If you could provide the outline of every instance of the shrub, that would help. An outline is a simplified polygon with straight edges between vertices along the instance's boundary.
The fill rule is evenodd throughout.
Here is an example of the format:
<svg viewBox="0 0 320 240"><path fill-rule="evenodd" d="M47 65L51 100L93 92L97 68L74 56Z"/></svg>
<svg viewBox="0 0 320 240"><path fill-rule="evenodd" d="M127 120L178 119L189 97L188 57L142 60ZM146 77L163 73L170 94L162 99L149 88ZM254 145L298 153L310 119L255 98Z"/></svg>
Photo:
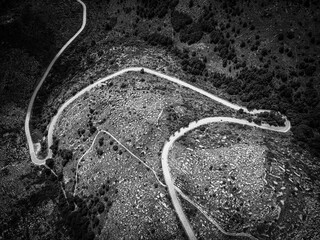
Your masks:
<svg viewBox="0 0 320 240"><path fill-rule="evenodd" d="M292 130L296 138L301 141L306 141L314 137L314 135L312 130L313 129L308 126L304 124L302 124L295 127Z"/></svg>
<svg viewBox="0 0 320 240"><path fill-rule="evenodd" d="M223 38L221 32L217 30L213 30L210 34L210 42L215 44L219 44L217 43L220 42Z"/></svg>
<svg viewBox="0 0 320 240"><path fill-rule="evenodd" d="M71 150L63 149L60 154L62 158L62 163L63 167L71 160L73 156L73 152Z"/></svg>
<svg viewBox="0 0 320 240"><path fill-rule="evenodd" d="M205 11L203 15L199 18L198 23L200 24L202 31L208 33L212 32L215 28L216 25L217 27L217 22L214 18L214 16L212 12L207 9L205 9Z"/></svg>
<svg viewBox="0 0 320 240"><path fill-rule="evenodd" d="M312 76L315 71L316 71L316 67L313 65L307 65L307 66L304 71L307 76Z"/></svg>
<svg viewBox="0 0 320 240"><path fill-rule="evenodd" d="M261 125L261 120L258 116L257 118L254 118L253 121L255 124L260 125Z"/></svg>
<svg viewBox="0 0 320 240"><path fill-rule="evenodd" d="M105 23L105 30L107 31L111 31L117 23L117 17L114 17L110 19Z"/></svg>
<svg viewBox="0 0 320 240"><path fill-rule="evenodd" d="M103 154L103 150L99 148L98 147L97 152L98 156L102 156Z"/></svg>
<svg viewBox="0 0 320 240"><path fill-rule="evenodd" d="M238 111L239 114L243 114L244 112L244 111L241 107Z"/></svg>
<svg viewBox="0 0 320 240"><path fill-rule="evenodd" d="M166 47L171 47L173 44L173 40L169 37L162 35L159 33L155 32L147 36L145 39L147 42L154 46L159 45Z"/></svg>
<svg viewBox="0 0 320 240"><path fill-rule="evenodd" d="M284 52L284 47L282 46L280 47L279 48L279 53L283 54Z"/></svg>
<svg viewBox="0 0 320 240"><path fill-rule="evenodd" d="M189 59L185 59L181 62L183 70L194 75L201 75L205 69L206 67L205 63L199 59L194 57L194 58Z"/></svg>
<svg viewBox="0 0 320 240"><path fill-rule="evenodd" d="M100 213L100 214L104 212L105 208L104 204L100 201L99 201L97 205L98 213Z"/></svg>
<svg viewBox="0 0 320 240"><path fill-rule="evenodd" d="M102 136L99 140L99 144L101 147L104 143L104 138Z"/></svg>
<svg viewBox="0 0 320 240"><path fill-rule="evenodd" d="M59 140L60 139L55 138L53 139L53 143L50 147L50 148L52 151L54 157L58 152Z"/></svg>
<svg viewBox="0 0 320 240"><path fill-rule="evenodd" d="M194 6L194 2L195 1L191 0L189 2L189 8L192 8Z"/></svg>
<svg viewBox="0 0 320 240"><path fill-rule="evenodd" d="M138 0L139 5L137 10L137 14L141 17L151 19L155 17L163 18L168 12L169 9L173 10L179 2L179 0Z"/></svg>
<svg viewBox="0 0 320 240"><path fill-rule="evenodd" d="M284 39L284 35L285 34L281 33L279 34L278 35L278 40L281 41Z"/></svg>
<svg viewBox="0 0 320 240"><path fill-rule="evenodd" d="M262 56L264 56L268 55L268 50L265 48L264 47L261 51Z"/></svg>
<svg viewBox="0 0 320 240"><path fill-rule="evenodd" d="M292 39L296 36L295 35L294 31L289 31L287 34L288 39Z"/></svg>
<svg viewBox="0 0 320 240"><path fill-rule="evenodd" d="M181 31L180 36L180 40L189 44L192 44L197 42L202 38L203 34L200 24L196 23L197 24L192 24L192 25L187 27Z"/></svg>
<svg viewBox="0 0 320 240"><path fill-rule="evenodd" d="M97 128L95 126L91 126L90 129L90 134L94 134L96 132Z"/></svg>
<svg viewBox="0 0 320 240"><path fill-rule="evenodd" d="M226 68L227 66L227 60L225 58L223 61L223 67Z"/></svg>
<svg viewBox="0 0 320 240"><path fill-rule="evenodd" d="M176 11L173 11L171 15L171 22L173 29L177 32L178 32L182 29L187 25L191 24L192 22L192 18L188 15L184 13Z"/></svg>

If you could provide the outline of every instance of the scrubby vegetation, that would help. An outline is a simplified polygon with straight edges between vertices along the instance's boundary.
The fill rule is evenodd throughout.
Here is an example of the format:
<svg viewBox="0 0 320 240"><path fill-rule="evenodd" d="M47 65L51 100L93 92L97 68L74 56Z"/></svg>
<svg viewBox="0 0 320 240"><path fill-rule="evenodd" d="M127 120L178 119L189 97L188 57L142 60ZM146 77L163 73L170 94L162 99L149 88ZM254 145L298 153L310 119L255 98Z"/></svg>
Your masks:
<svg viewBox="0 0 320 240"><path fill-rule="evenodd" d="M137 15L141 17L151 19L155 17L163 18L167 13L168 13L169 9L174 9L179 2L179 0L171 0L173 1L167 0L139 0L138 3L141 6L138 6L137 11Z"/></svg>
<svg viewBox="0 0 320 240"><path fill-rule="evenodd" d="M318 137L318 130L314 121L302 120L301 115L301 108L306 119L314 117L313 108L319 103L319 94L317 90L318 83L314 79L319 63L313 56L307 56L298 59L291 46L296 37L296 31L292 30L277 33L275 37L277 49L274 51L271 46L262 45L261 30L251 22L243 18L244 7L233 1L225 1L220 5L225 21L216 17L217 4L213 4L203 7L202 15L195 21L188 13L174 9L179 2L175 1L169 4L157 1L140 1L137 10L137 16L144 19L162 18L166 15L170 17L171 26L176 33L176 38L161 31L163 26L154 31L140 35L151 46L165 47L174 55L178 57L182 70L196 77L190 77L191 82L202 85L200 78L210 83L215 87L224 89L227 94L235 96L245 104L249 109L258 108L272 109L287 115L293 124L293 129L301 124L309 126ZM176 43L182 42L189 45L205 41L202 39L209 39L208 44L222 61L222 66L226 72L235 72L237 77L230 77L219 73L208 71L208 56L200 54L192 55L187 48L176 47ZM297 62L290 71L287 71L277 63L277 54L284 55L290 59L296 58ZM34 127L44 132L49 120L40 122L35 119L40 119L37 114L43 112L40 104L36 104L35 110ZM261 67L256 66L243 55L239 55L239 48L243 51L250 51L256 54L257 60L261 63ZM64 76L60 74L57 81L39 94L40 99L46 97L53 86L61 83ZM112 25L112 27L107 27L109 31L117 24L116 18L109 18L107 26ZM235 40L244 32L254 37L248 39ZM314 146L312 142L317 141L316 137L309 140L305 139L309 146ZM78 52L85 52L88 47L82 46ZM315 38L311 31L307 36L310 40ZM89 126L91 134L95 132L95 126ZM55 71L64 75L66 70ZM239 18L240 22L235 22L234 18ZM313 40L313 44L317 44L317 40ZM140 23L138 18L135 25ZM52 114L57 110L52 109ZM136 30L134 34L139 36ZM76 61L71 65L77 65ZM307 82L302 79L306 78Z"/></svg>
<svg viewBox="0 0 320 240"><path fill-rule="evenodd" d="M169 37L162 35L156 32L147 36L145 39L147 42L154 46L159 45L165 47L169 47L169 48L173 46L173 40Z"/></svg>
<svg viewBox="0 0 320 240"><path fill-rule="evenodd" d="M106 217L113 203L111 195L117 192L114 185L112 185L112 182L108 179L105 184L102 185L95 196L92 195L84 200L77 196L74 197L70 195L65 199L62 194L59 199L59 210L61 214L63 221L64 225L68 226L71 236L75 239L91 240L95 239L96 233L100 234L104 223L107 218L102 218L102 214Z"/></svg>
<svg viewBox="0 0 320 240"><path fill-rule="evenodd" d="M182 29L186 27L187 25L191 24L193 20L192 19L190 16L184 13L177 11L173 11L171 14L171 22L173 29L177 32L178 32Z"/></svg>
<svg viewBox="0 0 320 240"><path fill-rule="evenodd" d="M238 1L232 0L212 1L206 5L202 1L186 0L138 0L136 5L124 0L114 1L93 0L86 2L88 10L88 24L85 30L56 63L36 99L32 115L31 127L46 135L47 126L61 103L84 87L107 73L115 71L129 63L139 64L140 58L131 62L120 58L117 51L132 48L149 50L144 64L152 58L148 54L153 53L160 48L165 54L150 64L158 68L158 59L168 57L166 71L177 76L183 75L185 80L195 85L220 94L231 102L238 102L250 109L273 109L271 113L263 113L249 120L259 124L266 122L278 126L283 125L283 121L276 112L284 113L292 123L293 144L308 150L315 156L320 156L320 111L319 52L320 40L319 29L315 27L319 25L319 1L314 0L306 1ZM48 63L60 48L78 28L81 18L81 8L77 2L53 2L44 7L37 7L36 1L27 2L2 0L0 4L1 19L0 33L2 37L0 63L0 99L2 106L18 104L21 108L20 118L14 116L20 123L11 127L11 122L6 125L1 120L0 133L4 140L8 134L17 134L17 142L24 138L23 125L25 110L34 88ZM100 189L96 196L91 196L86 199L71 197L69 192L66 200L61 192L62 168L70 168L76 155L67 146L59 150L59 140L54 138L54 143L51 147L54 155L45 165L57 172L58 179L47 169L43 170L41 176L50 186L39 187L38 192L32 188L28 189L31 193L21 199L20 205L28 206L19 211L19 204L13 208L18 213L8 220L13 227L19 215L24 216L33 209L29 202L40 204L47 201L59 202L61 226L67 226L71 239L93 239L101 226L99 215L108 212L108 206L113 203L107 195L107 187ZM94 113L89 110L90 117L82 128L77 129L77 133L84 141L97 133L98 124L95 120ZM193 120L192 116L180 116L170 108L164 110L169 121L177 121L182 126ZM69 21L63 21L63 26L55 25L55 19L46 17L53 8L59 6L57 17L63 15ZM99 139L95 150L100 160L105 153L102 147L106 144L103 139ZM46 141L42 141L42 150L46 149ZM193 217L194 212L189 209L186 213ZM4 169L2 174L11 174L9 170ZM104 69L95 72L98 67L104 65ZM36 176L32 176L38 183L42 183ZM258 227L259 232L266 232L262 227ZM118 151L118 145L113 145L114 151ZM129 53L127 59L135 58ZM1 115L7 114L6 110L2 110ZM238 112L241 116L246 117L244 113Z"/></svg>

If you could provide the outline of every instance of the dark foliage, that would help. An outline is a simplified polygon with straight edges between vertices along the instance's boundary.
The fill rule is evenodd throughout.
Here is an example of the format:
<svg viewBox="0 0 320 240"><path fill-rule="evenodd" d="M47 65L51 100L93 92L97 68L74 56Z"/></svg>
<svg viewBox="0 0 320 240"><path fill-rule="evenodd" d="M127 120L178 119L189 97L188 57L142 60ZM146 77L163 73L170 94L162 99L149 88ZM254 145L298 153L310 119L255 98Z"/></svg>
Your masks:
<svg viewBox="0 0 320 240"><path fill-rule="evenodd" d="M195 23L191 25L184 28L180 33L180 39L181 41L186 43L191 44L198 42L202 37L203 36L203 32L199 23Z"/></svg>
<svg viewBox="0 0 320 240"><path fill-rule="evenodd" d="M52 149L53 156L55 156L58 152L59 143L59 139L58 139L55 137L53 137L53 142L52 146L50 146L51 151Z"/></svg>
<svg viewBox="0 0 320 240"><path fill-rule="evenodd" d="M171 15L171 22L173 29L177 32L178 32L186 26L192 23L193 22L191 17L188 15L184 13L177 11L173 11Z"/></svg>
<svg viewBox="0 0 320 240"><path fill-rule="evenodd" d="M185 71L194 75L201 75L205 69L206 67L205 63L199 59L194 57L195 58L188 59L184 59L181 64L182 64L182 69Z"/></svg>
<svg viewBox="0 0 320 240"><path fill-rule="evenodd" d="M46 165L51 169L55 168L54 167L54 160L51 158L50 158L46 160Z"/></svg>
<svg viewBox="0 0 320 240"><path fill-rule="evenodd" d="M293 127L293 132L296 139L303 144L307 144L316 155L320 155L320 148L317 144L320 137L313 132L320 132L320 105L319 107L320 98L318 93L312 80L311 80L304 86L296 82L288 81L288 76L284 72L278 71L276 73L270 72L266 69L251 69L243 68L236 79L232 79L218 74L214 74L213 86L225 89L230 95L238 95L243 103L244 101L249 109L272 109L287 115ZM264 113L259 115L255 122L259 123L264 121L277 126L282 126L284 122L274 111L269 114ZM281 79L283 83L280 88L276 88L273 82L274 77ZM308 60L302 64L300 68L304 69ZM293 71L291 74L295 74Z"/></svg>
<svg viewBox="0 0 320 240"><path fill-rule="evenodd" d="M297 140L305 142L306 140L307 142L309 138L310 139L314 137L313 129L307 125L306 124L302 124L295 127L294 126L293 131Z"/></svg>
<svg viewBox="0 0 320 240"><path fill-rule="evenodd" d="M210 34L210 42L216 44L218 44L221 40L222 42L223 36L222 34L221 31L217 30L213 30Z"/></svg>
<svg viewBox="0 0 320 240"><path fill-rule="evenodd" d="M194 6L194 2L195 1L191 0L189 2L189 8L192 8Z"/></svg>
<svg viewBox="0 0 320 240"><path fill-rule="evenodd" d="M114 28L117 23L117 19L118 18L114 17L110 19L105 23L105 29L106 31L110 31Z"/></svg>
<svg viewBox="0 0 320 240"><path fill-rule="evenodd" d="M59 209L63 219L65 225L69 228L69 232L72 238L72 239L91 240L95 239L95 235L91 225L89 216L90 216L89 208L87 206L86 202L77 196L73 197L69 196L67 201L62 195L59 200ZM79 207L75 211L75 203Z"/></svg>
<svg viewBox="0 0 320 240"><path fill-rule="evenodd" d="M284 39L284 35L285 34L281 33L279 34L278 35L278 40L281 41Z"/></svg>
<svg viewBox="0 0 320 240"><path fill-rule="evenodd" d="M291 31L287 32L287 37L288 39L292 39L296 36L295 35L294 31Z"/></svg>
<svg viewBox="0 0 320 240"><path fill-rule="evenodd" d="M99 139L98 143L99 141L99 146L103 146L104 144L104 138L103 137L99 138Z"/></svg>
<svg viewBox="0 0 320 240"><path fill-rule="evenodd" d="M66 149L62 149L60 153L60 154L62 158L62 162L63 168L71 159L72 161L73 153L71 150Z"/></svg>
<svg viewBox="0 0 320 240"><path fill-rule="evenodd" d="M90 126L90 130L89 128L90 134L94 134L97 130L98 129L94 126Z"/></svg>
<svg viewBox="0 0 320 240"><path fill-rule="evenodd" d="M146 37L145 36L145 40L149 43L154 46L159 45L165 47L172 47L173 43L173 40L169 37L162 35L156 32L151 34Z"/></svg>
<svg viewBox="0 0 320 240"><path fill-rule="evenodd" d="M104 152L103 151L102 149L98 148L97 147L97 152L98 156L102 156Z"/></svg>
<svg viewBox="0 0 320 240"><path fill-rule="evenodd" d="M151 19L155 17L163 18L168 12L170 9L172 10L176 7L179 2L179 0L138 0L139 7L138 5L137 10L137 15L143 18Z"/></svg>
<svg viewBox="0 0 320 240"><path fill-rule="evenodd" d="M49 28L47 26L45 22L41 17L31 10L30 6L27 6L22 12L21 17L9 24L0 25L0 33L3 44L5 44L9 47L24 49L29 53L34 56L41 61L47 62L47 58L52 56L55 51L55 39L53 31Z"/></svg>
<svg viewBox="0 0 320 240"><path fill-rule="evenodd" d="M274 111L269 112L271 113L267 112L260 113L257 115L260 120L269 124L273 126L284 126L285 122L285 121L280 114Z"/></svg>

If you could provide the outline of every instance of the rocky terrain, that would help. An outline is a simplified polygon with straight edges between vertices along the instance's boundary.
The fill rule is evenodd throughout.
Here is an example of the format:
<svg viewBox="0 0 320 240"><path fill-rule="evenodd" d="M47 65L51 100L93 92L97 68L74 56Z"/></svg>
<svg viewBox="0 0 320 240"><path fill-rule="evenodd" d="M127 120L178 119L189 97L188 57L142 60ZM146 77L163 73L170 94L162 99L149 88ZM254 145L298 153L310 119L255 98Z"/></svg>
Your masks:
<svg viewBox="0 0 320 240"><path fill-rule="evenodd" d="M232 232L249 232L259 239L319 239L319 204L320 108L319 97L320 5L318 1L302 0L255 1L149 0L94 0L86 2L88 16L86 28L57 61L37 96L31 119L32 139L45 146L48 125L62 103L83 88L103 77L126 67L141 66L150 68L178 78L230 101L248 107L274 110L286 115L292 124L291 133L283 134L229 124L211 124L192 131L175 143L170 155L170 165L175 182L188 197L197 203L226 230ZM63 114L55 131L54 156L45 166L35 166L30 159L23 126L28 103L35 87L52 58L62 46L80 28L82 13L81 5L75 1L4 1L0 2L0 102L0 203L0 239L121 239L125 237L151 239L182 239L186 238L166 190L157 180L151 169L163 180L159 152L170 135L190 122L209 116L224 116L249 118L241 112L235 112L184 88L144 73L130 73L114 79L78 99ZM199 239L225 238L209 220L182 197L182 204ZM254 122L267 121L280 126L282 120L275 115L260 115ZM141 162L123 147L140 157ZM114 138L101 130L108 131Z"/></svg>

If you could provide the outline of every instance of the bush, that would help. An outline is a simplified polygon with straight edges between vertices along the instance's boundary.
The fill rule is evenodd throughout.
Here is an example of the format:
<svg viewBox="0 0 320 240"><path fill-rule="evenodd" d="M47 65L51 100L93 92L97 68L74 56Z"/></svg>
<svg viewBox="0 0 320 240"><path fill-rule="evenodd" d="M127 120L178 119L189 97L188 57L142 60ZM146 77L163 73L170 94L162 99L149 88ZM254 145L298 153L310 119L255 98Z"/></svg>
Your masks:
<svg viewBox="0 0 320 240"><path fill-rule="evenodd" d="M110 19L105 23L105 29L106 31L110 31L114 28L117 23L117 19L118 18L114 17Z"/></svg>
<svg viewBox="0 0 320 240"><path fill-rule="evenodd" d="M58 152L59 143L59 139L55 138L53 139L53 143L50 147L50 148L52 151L54 157Z"/></svg>
<svg viewBox="0 0 320 240"><path fill-rule="evenodd" d="M217 22L214 18L213 12L209 11L210 10L206 8L203 15L200 17L198 23L200 24L202 31L208 33L212 32L215 28L216 25L217 27Z"/></svg>
<svg viewBox="0 0 320 240"><path fill-rule="evenodd" d="M289 31L287 34L288 39L292 39L296 36L295 35L294 31Z"/></svg>
<svg viewBox="0 0 320 240"><path fill-rule="evenodd" d="M104 152L103 151L102 149L98 148L97 151L98 156L102 156Z"/></svg>
<svg viewBox="0 0 320 240"><path fill-rule="evenodd" d="M205 63L199 59L194 57L190 59L185 59L181 62L183 70L194 75L201 75L205 69L206 67Z"/></svg>
<svg viewBox="0 0 320 240"><path fill-rule="evenodd" d="M316 67L314 65L310 65L308 64L304 71L307 76L312 76L316 70Z"/></svg>
<svg viewBox="0 0 320 240"><path fill-rule="evenodd" d="M260 125L261 125L261 119L257 117L258 118L254 118L253 121L255 124Z"/></svg>
<svg viewBox="0 0 320 240"><path fill-rule="evenodd" d="M192 23L192 18L188 15L184 13L176 11L173 11L171 15L171 22L173 29L177 32L178 32L186 26Z"/></svg>
<svg viewBox="0 0 320 240"><path fill-rule="evenodd" d="M194 2L195 1L191 0L189 2L189 8L192 8L194 6Z"/></svg>
<svg viewBox="0 0 320 240"><path fill-rule="evenodd" d="M173 45L173 40L169 37L162 35L159 33L155 32L147 36L145 39L147 42L154 46L158 45L166 47L172 47Z"/></svg>
<svg viewBox="0 0 320 240"><path fill-rule="evenodd" d="M284 39L284 35L285 34L281 33L279 34L278 35L278 40L281 41Z"/></svg>
<svg viewBox="0 0 320 240"><path fill-rule="evenodd" d="M216 30L213 30L210 34L210 43L218 44L223 38L223 37L220 31Z"/></svg>
<svg viewBox="0 0 320 240"><path fill-rule="evenodd" d="M197 23L183 29L180 34L180 39L182 42L186 42L188 44L192 44L197 42L202 38L203 34L201 27L198 23Z"/></svg>
<svg viewBox="0 0 320 240"><path fill-rule="evenodd" d="M283 54L284 52L284 47L282 45L279 49L279 53Z"/></svg>
<svg viewBox="0 0 320 240"><path fill-rule="evenodd" d="M238 111L239 114L243 114L244 112L244 111L241 107Z"/></svg>
<svg viewBox="0 0 320 240"><path fill-rule="evenodd" d="M138 4L139 4L137 11L137 15L141 17L151 19L155 17L163 18L168 12L169 9L173 10L179 2L179 0L138 0Z"/></svg>
<svg viewBox="0 0 320 240"><path fill-rule="evenodd" d="M100 213L100 214L104 212L105 208L104 204L100 201L99 201L97 205L98 213Z"/></svg>
<svg viewBox="0 0 320 240"><path fill-rule="evenodd" d="M314 135L312 130L313 129L308 126L304 124L302 124L293 128L292 130L296 138L297 139L301 141L306 141L314 137Z"/></svg>
<svg viewBox="0 0 320 240"><path fill-rule="evenodd" d="M103 146L104 142L104 138L102 136L99 140L99 146Z"/></svg>
<svg viewBox="0 0 320 240"><path fill-rule="evenodd" d="M94 126L90 126L90 131L89 129L90 133L90 134L94 134L96 132L97 128Z"/></svg>
<svg viewBox="0 0 320 240"><path fill-rule="evenodd" d="M63 149L60 154L63 160L62 161L63 168L71 159L72 161L73 153L71 150Z"/></svg>

